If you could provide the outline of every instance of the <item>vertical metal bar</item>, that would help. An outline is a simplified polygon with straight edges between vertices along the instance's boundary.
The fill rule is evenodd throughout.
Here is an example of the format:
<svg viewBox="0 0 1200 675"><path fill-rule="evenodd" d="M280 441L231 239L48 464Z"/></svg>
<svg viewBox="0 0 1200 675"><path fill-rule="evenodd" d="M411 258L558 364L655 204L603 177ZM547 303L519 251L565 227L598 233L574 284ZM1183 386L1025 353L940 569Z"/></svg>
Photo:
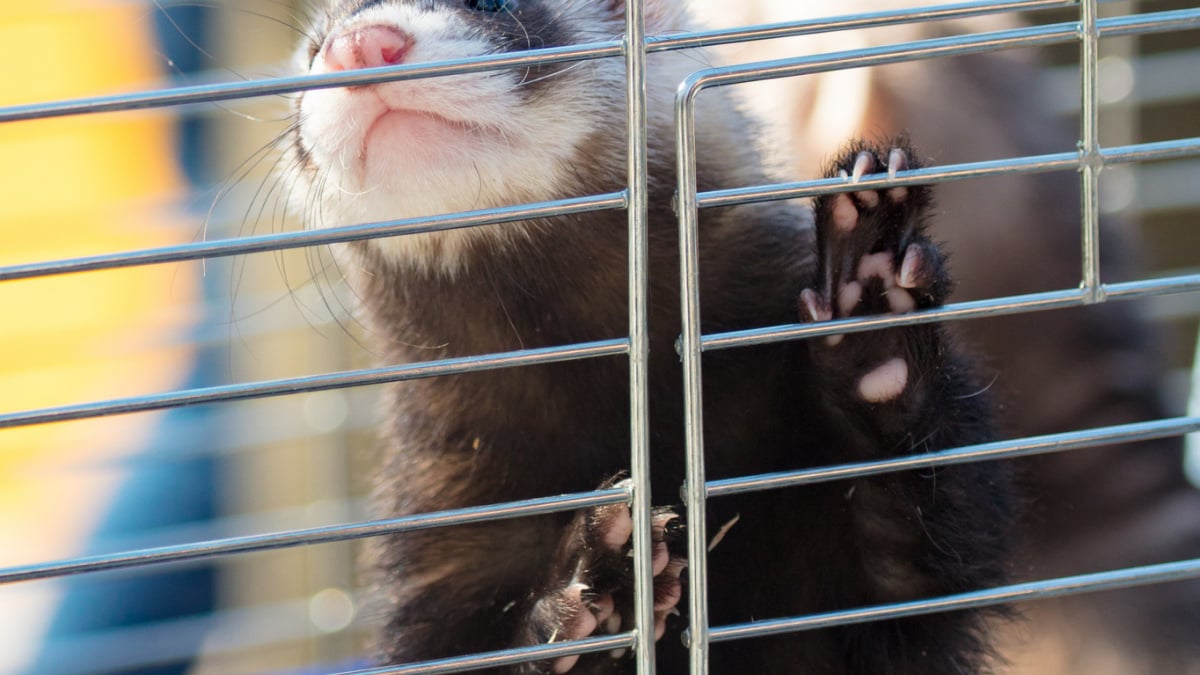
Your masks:
<svg viewBox="0 0 1200 675"><path fill-rule="evenodd" d="M687 467L684 492L688 521L689 624L688 637L690 675L708 675L707 546L705 510L706 496L702 414L700 302L698 276L698 209L695 134L695 100L700 90L698 75L692 75L681 84L676 96L677 204L680 235L680 277L682 332L680 351L683 365L686 461Z"/></svg>
<svg viewBox="0 0 1200 675"><path fill-rule="evenodd" d="M651 524L651 506L649 438L648 384L649 329L648 324L648 237L646 73L646 47L642 0L627 0L626 5L626 29L624 42L627 88L627 165L629 294L631 462L633 533L636 632L634 650L638 674L653 675L655 666L655 653Z"/></svg>
<svg viewBox="0 0 1200 675"><path fill-rule="evenodd" d="M1081 134L1080 144L1081 162L1081 204L1082 274L1081 287L1085 292L1085 302L1093 303L1103 301L1103 290L1100 277L1099 222L1099 174L1103 165L1099 142L1098 119L1098 69L1099 31L1097 25L1097 0L1083 0L1080 4Z"/></svg>

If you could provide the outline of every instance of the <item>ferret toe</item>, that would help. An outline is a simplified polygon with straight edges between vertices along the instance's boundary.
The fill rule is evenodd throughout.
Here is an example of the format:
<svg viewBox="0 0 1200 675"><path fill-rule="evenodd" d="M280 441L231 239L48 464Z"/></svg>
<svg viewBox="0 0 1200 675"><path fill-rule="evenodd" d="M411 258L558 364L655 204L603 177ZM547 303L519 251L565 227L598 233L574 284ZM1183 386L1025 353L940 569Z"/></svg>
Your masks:
<svg viewBox="0 0 1200 675"><path fill-rule="evenodd" d="M579 513L563 536L551 577L566 580L535 602L530 633L549 643L580 639L594 635L611 635L633 626L632 588L633 576L631 557L633 521L628 505L614 504L591 508ZM655 635L661 638L667 616L676 612L682 593L681 574L686 565L683 549L683 519L670 508L658 508L653 511L651 526ZM626 650L616 650L606 654L562 657L543 663L541 670L530 672L570 673L597 658L623 658ZM613 480L600 487L620 486L626 482Z"/></svg>

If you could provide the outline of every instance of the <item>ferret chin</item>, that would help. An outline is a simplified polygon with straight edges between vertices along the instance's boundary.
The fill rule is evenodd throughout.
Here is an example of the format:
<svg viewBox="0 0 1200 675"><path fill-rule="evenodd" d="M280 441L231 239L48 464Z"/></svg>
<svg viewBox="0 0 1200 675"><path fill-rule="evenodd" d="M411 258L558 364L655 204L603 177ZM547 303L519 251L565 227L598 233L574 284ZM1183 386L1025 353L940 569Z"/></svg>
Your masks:
<svg viewBox="0 0 1200 675"><path fill-rule="evenodd" d="M565 70L497 71L305 92L298 109L301 124L296 139L300 181L310 183L310 190L298 192L301 209L313 203L315 189L318 214L309 226L323 227L427 216L552 199L568 195L578 187L570 174L579 152L600 122L593 105L614 105L607 97L580 91L578 79ZM429 11L401 3L382 3L361 11L332 27L337 32L314 52L305 48L298 57L312 73L466 58L496 51L492 37L477 30L461 11ZM383 239L372 243L391 263L453 273L462 263L462 249L470 240L504 230L500 243L519 229L512 226ZM548 80L538 95L550 99L533 106L530 99L532 77Z"/></svg>
<svg viewBox="0 0 1200 675"><path fill-rule="evenodd" d="M408 218L622 190L625 177L624 65L621 59L600 60L307 92L299 98L292 145L296 202L314 228ZM716 625L906 600L992 586L1003 581L1010 510L1007 477L994 466L960 465L712 500L707 515L711 530L736 522L709 556L711 622ZM896 456L988 441L990 407L967 359L938 325L924 325L716 352L704 358L706 470L716 478ZM365 322L389 364L560 345L625 335L628 324L627 213L609 210L483 228L390 238L338 247ZM404 663L616 633L633 627L630 511L618 503L566 514L426 530L373 540L368 564L386 622L376 640L381 661ZM392 517L621 485L629 466L628 363L606 357L395 383L385 390L382 459L374 473L378 514ZM782 201L705 210L700 215L700 279L705 333L940 307L952 286L940 248L926 235L931 189L911 185L905 189L859 190L818 199L812 210ZM300 56L306 70L320 72L461 58L614 39L625 29L621 0L332 1ZM650 379L653 496L676 496L684 471L682 373L673 345L680 330L672 99L677 84L707 61L692 51L655 54L648 60ZM713 673L958 674L981 673L987 659L986 612L974 610L713 646ZM726 91L701 96L697 145L699 191L767 182L752 125ZM680 645L685 523L677 508L654 510L652 559L654 619L659 674L686 673L687 657ZM855 180L920 166L915 149L899 141L846 144L825 172ZM621 651L544 660L497 672L594 675L632 672L633 662ZM676 0L646 0L647 31L667 34L690 27Z"/></svg>

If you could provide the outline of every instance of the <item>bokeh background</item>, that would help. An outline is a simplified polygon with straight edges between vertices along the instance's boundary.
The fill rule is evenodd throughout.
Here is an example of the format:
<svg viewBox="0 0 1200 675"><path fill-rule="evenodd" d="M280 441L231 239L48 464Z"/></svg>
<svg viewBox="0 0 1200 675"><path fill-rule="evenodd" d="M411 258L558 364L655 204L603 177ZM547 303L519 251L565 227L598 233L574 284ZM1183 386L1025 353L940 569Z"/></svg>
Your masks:
<svg viewBox="0 0 1200 675"><path fill-rule="evenodd" d="M354 439L372 415L370 391L304 395L0 431L0 566L345 522L364 517L350 479L351 443L370 448L370 437ZM339 301L318 288L321 261L302 251L91 273L0 284L0 413L175 390L352 368ZM288 113L287 100L276 99L0 124L0 265L151 247L288 228L272 177L272 142ZM0 673L295 672L350 668L355 656L353 546L343 543L152 570L107 573L0 587ZM301 15L279 2L174 3L51 0L35 3L0 2L0 106L283 74Z"/></svg>

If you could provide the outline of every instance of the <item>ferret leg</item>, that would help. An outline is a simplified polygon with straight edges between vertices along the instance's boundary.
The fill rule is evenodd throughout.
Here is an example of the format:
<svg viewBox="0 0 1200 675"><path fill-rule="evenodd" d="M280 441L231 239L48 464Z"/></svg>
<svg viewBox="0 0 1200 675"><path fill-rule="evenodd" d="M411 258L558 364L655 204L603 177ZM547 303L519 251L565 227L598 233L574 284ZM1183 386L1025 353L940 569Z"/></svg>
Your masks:
<svg viewBox="0 0 1200 675"><path fill-rule="evenodd" d="M996 585L1003 580L1010 507L1004 469L993 464L972 464L897 473L857 480L845 490L851 560L858 561L846 573L852 604L873 604L918 599ZM986 387L978 386L941 325L922 325L817 338L809 341L815 395L831 461L862 461L943 449L989 440L990 432ZM819 261L817 284L801 293L799 307L803 321L816 321L874 314L896 314L940 306L951 289L943 252L926 235L924 218L931 201L929 186L907 186L860 190L824 196L815 202ZM982 619L978 613L960 612L869 624L845 630L847 673L976 673L983 667ZM882 148L860 143L848 148L829 170L854 182L917 167L914 153L903 141Z"/></svg>
<svg viewBox="0 0 1200 675"><path fill-rule="evenodd" d="M543 644L619 632L633 627L633 580L631 556L631 539L633 524L629 508L622 503L590 509L577 514L560 541L545 584L529 605L525 622L519 628L518 644ZM655 639L661 638L665 630L667 616L674 613L682 592L680 576L686 565L683 550L682 520L672 509L660 508L652 513L652 526L655 609ZM517 671L523 675L613 672L622 668L612 661L626 659L626 650L617 650L610 653L563 657L552 661L526 664Z"/></svg>
<svg viewBox="0 0 1200 675"><path fill-rule="evenodd" d="M403 664L521 646L552 643L627 630L633 628L632 517L625 503L580 510L569 522L546 516L415 532L378 542L379 600L391 605L390 620L378 649L387 664ZM652 511L652 530L656 636L661 636L680 599L685 550L683 520L669 508ZM632 672L633 662L623 651L566 657L482 671L491 674L548 675L554 673L592 675Z"/></svg>
<svg viewBox="0 0 1200 675"><path fill-rule="evenodd" d="M838 431L853 431L858 438L845 450L868 458L918 450L925 444L922 436L913 436L917 429L983 438L988 435L986 396L975 396L969 373L940 326L926 325L828 336L810 341L810 350L820 387L816 388L823 404L830 408ZM815 202L818 256L817 286L801 291L799 305L802 320L815 321L878 314L899 314L942 305L951 287L942 250L926 236L925 216L931 202L929 186L907 186L845 192L821 197ZM850 147L829 172L854 182L916 167L912 150L901 145L887 149L858 144Z"/></svg>

